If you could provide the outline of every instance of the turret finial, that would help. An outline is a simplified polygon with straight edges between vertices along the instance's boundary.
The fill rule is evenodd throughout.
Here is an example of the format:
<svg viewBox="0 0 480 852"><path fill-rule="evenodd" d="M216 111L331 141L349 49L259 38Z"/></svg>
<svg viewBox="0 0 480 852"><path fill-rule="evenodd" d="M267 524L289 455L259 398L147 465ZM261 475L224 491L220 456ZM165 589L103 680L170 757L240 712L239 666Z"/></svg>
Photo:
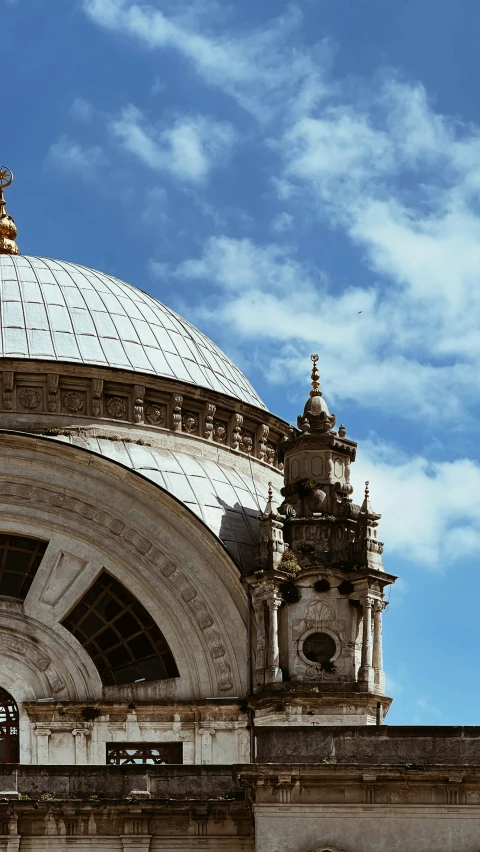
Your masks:
<svg viewBox="0 0 480 852"><path fill-rule="evenodd" d="M19 254L19 249L15 241L17 234L17 229L13 218L7 213L4 195L4 189L10 186L13 181L13 172L7 167L0 166L0 255L3 254L15 255Z"/></svg>
<svg viewBox="0 0 480 852"><path fill-rule="evenodd" d="M313 363L311 378L312 384L312 390L310 393L310 397L317 396L322 396L322 393L319 387L319 383L320 377L317 365L319 358L318 354L312 354L311 359Z"/></svg>
<svg viewBox="0 0 480 852"><path fill-rule="evenodd" d="M369 481L366 481L365 484L365 500L368 500L369 498Z"/></svg>

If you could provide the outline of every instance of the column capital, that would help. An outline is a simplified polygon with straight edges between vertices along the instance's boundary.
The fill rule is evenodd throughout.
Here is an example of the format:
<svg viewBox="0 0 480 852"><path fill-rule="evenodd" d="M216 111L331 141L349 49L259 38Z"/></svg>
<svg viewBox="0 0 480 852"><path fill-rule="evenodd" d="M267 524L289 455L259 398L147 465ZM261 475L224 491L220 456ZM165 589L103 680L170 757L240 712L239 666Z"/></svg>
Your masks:
<svg viewBox="0 0 480 852"><path fill-rule="evenodd" d="M387 607L388 606L388 602L384 600L380 599L375 599L373 603L374 613L380 613L384 611Z"/></svg>
<svg viewBox="0 0 480 852"><path fill-rule="evenodd" d="M209 735L213 738L217 733L216 729L207 727L203 727L199 729L200 736L201 735Z"/></svg>
<svg viewBox="0 0 480 852"><path fill-rule="evenodd" d="M50 737L52 733L53 732L49 729L45 728L36 728L34 732L37 737Z"/></svg>
<svg viewBox="0 0 480 852"><path fill-rule="evenodd" d="M81 728L79 729L77 728L72 730L72 735L75 737L86 737L90 735L90 731L89 729Z"/></svg>

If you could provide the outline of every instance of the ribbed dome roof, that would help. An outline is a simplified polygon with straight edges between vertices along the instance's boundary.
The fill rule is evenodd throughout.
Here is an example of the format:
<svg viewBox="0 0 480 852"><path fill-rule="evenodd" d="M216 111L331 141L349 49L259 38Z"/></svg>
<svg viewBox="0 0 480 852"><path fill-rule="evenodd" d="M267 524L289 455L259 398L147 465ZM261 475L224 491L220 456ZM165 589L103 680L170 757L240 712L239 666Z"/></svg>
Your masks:
<svg viewBox="0 0 480 852"><path fill-rule="evenodd" d="M266 408L247 379L229 358L205 335L160 302L139 290L109 275L75 264L42 258L0 255L0 287L1 357L61 361L117 368L174 379L217 391L258 407Z"/></svg>

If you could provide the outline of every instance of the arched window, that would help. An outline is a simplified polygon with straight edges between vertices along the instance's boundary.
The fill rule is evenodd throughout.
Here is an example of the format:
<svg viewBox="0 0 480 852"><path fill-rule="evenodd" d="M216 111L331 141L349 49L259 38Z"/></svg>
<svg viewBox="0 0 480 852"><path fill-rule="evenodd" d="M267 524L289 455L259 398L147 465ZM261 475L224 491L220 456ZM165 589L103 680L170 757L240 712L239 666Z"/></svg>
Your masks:
<svg viewBox="0 0 480 852"><path fill-rule="evenodd" d="M17 704L11 696L4 689L0 688L0 764L7 763L19 763L19 716Z"/></svg>
<svg viewBox="0 0 480 852"><path fill-rule="evenodd" d="M105 685L118 685L143 681L150 681L178 677L179 673L172 653L164 637L154 620L142 604L118 581L104 571L62 623L75 636L92 658Z"/></svg>

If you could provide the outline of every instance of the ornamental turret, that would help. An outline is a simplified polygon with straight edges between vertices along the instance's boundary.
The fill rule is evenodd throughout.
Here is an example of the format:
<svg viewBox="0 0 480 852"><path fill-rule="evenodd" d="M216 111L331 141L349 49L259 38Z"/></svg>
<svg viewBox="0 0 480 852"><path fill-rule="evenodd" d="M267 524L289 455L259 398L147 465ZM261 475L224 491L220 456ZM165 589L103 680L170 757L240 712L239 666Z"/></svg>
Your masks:
<svg viewBox="0 0 480 852"><path fill-rule="evenodd" d="M277 509L270 494L266 509L260 516L260 540L258 544L256 570L249 580L256 628L252 657L255 661L254 682L264 717L273 712L267 695L275 688L276 723L286 724L294 706L297 724L373 724L382 719L390 704L390 699L385 696L382 651L383 589L396 579L384 571L382 560L383 544L376 538L380 515L372 509L368 482L361 506L353 502L349 468L355 460L357 444L349 439L344 424L335 431L335 415L331 414L319 386L318 356L313 355L312 391L302 412L283 445L284 479L283 502ZM279 714L279 691L284 695L285 714Z"/></svg>
<svg viewBox="0 0 480 852"><path fill-rule="evenodd" d="M13 174L9 168L0 166L0 254L19 255L19 250L15 241L17 236L17 228L13 218L7 213L4 195L4 189L10 186L13 181Z"/></svg>

